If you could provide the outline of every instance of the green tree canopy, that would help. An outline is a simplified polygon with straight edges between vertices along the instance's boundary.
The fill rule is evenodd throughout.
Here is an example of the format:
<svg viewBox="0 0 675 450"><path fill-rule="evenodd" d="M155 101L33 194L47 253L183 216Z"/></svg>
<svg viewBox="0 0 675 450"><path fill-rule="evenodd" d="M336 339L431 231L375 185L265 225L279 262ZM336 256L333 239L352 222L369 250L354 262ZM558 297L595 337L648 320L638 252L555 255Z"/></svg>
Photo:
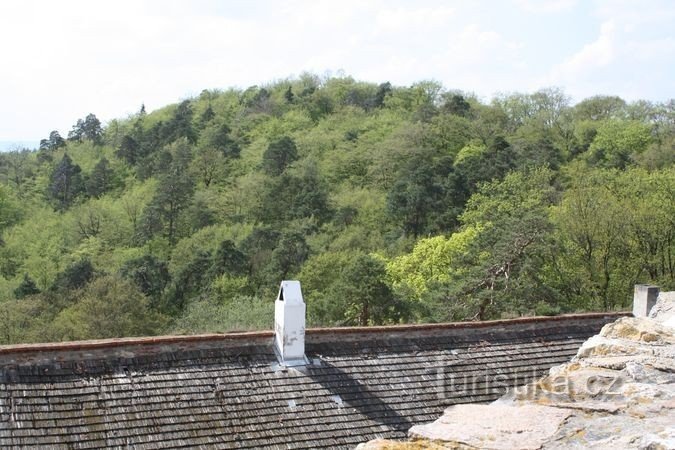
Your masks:
<svg viewBox="0 0 675 450"><path fill-rule="evenodd" d="M142 293L151 299L150 306L157 308L160 304L163 292L171 280L166 262L160 260L156 257L152 255L146 255L127 261L120 269L121 277L131 280Z"/></svg>
<svg viewBox="0 0 675 450"><path fill-rule="evenodd" d="M85 138L97 145L101 145L103 142L103 131L101 122L95 115L90 113L84 119L78 119L76 123L68 135L68 140L80 142Z"/></svg>
<svg viewBox="0 0 675 450"><path fill-rule="evenodd" d="M87 194L92 197L98 198L113 187L114 179L114 172L109 162L105 157L100 159L98 163L94 167L85 184Z"/></svg>
<svg viewBox="0 0 675 450"><path fill-rule="evenodd" d="M275 176L281 175L291 163L298 159L297 148L293 139L287 136L284 136L271 142L268 146L263 155L262 168L268 175Z"/></svg>
<svg viewBox="0 0 675 450"><path fill-rule="evenodd" d="M66 142L61 136L57 130L54 130L50 132L48 139L42 139L39 146L40 150L45 150L53 152L54 151L65 146Z"/></svg>
<svg viewBox="0 0 675 450"><path fill-rule="evenodd" d="M597 133L589 149L588 161L593 165L601 167L624 169L629 165L633 156L644 152L652 140L649 127L639 122L633 121L623 121L612 120L604 122L598 129Z"/></svg>
<svg viewBox="0 0 675 450"><path fill-rule="evenodd" d="M49 195L54 202L57 210L63 211L72 205L77 196L82 192L84 186L81 175L81 169L78 165L73 163L72 159L66 153L51 174L49 189Z"/></svg>
<svg viewBox="0 0 675 450"><path fill-rule="evenodd" d="M163 318L155 312L150 309L148 299L129 281L113 276L104 276L94 281L84 289L76 303L60 312L55 319L53 327L57 340L73 340L111 338L129 336L144 336L156 334L157 330L163 325Z"/></svg>
<svg viewBox="0 0 675 450"><path fill-rule="evenodd" d="M26 272L20 285L14 290L14 294L15 298L20 299L29 296L37 294L41 292L33 280Z"/></svg>

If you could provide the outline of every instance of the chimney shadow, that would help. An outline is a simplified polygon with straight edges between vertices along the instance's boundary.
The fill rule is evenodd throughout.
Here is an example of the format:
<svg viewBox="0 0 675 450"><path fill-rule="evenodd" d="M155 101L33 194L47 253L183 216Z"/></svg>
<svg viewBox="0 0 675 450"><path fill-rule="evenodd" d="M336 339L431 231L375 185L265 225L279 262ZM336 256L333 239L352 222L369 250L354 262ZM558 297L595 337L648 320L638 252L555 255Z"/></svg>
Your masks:
<svg viewBox="0 0 675 450"><path fill-rule="evenodd" d="M387 427L392 431L407 434L408 429L413 425L410 420L402 415L379 397L377 392L372 391L365 385L343 370L321 359L321 365L306 366L302 371L315 382L323 387L330 393L338 407L355 409L357 412L375 422Z"/></svg>

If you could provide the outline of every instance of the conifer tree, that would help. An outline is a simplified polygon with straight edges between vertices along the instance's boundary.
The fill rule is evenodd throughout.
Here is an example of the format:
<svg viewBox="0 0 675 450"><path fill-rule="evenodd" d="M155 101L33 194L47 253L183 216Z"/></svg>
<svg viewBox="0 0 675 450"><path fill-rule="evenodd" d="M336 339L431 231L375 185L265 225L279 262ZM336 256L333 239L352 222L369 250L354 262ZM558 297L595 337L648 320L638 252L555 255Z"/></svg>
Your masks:
<svg viewBox="0 0 675 450"><path fill-rule="evenodd" d="M28 273L25 273L22 281L20 285L14 290L14 294L15 298L20 299L32 295L38 294L41 292L38 288L35 283L30 277Z"/></svg>
<svg viewBox="0 0 675 450"><path fill-rule="evenodd" d="M284 96L285 100L289 103L293 103L295 95L294 94L292 91L292 86L289 85L287 89L284 94Z"/></svg>
<svg viewBox="0 0 675 450"><path fill-rule="evenodd" d="M104 157L97 163L87 181L86 186L87 194L92 197L98 198L112 187L112 180L114 173L110 165L108 160Z"/></svg>
<svg viewBox="0 0 675 450"><path fill-rule="evenodd" d="M288 166L294 161L298 159L297 148L294 141L289 136L285 136L270 143L263 156L262 166L265 172L269 175L276 176L281 175Z"/></svg>
<svg viewBox="0 0 675 450"><path fill-rule="evenodd" d="M83 185L81 177L81 169L78 165L73 163L72 159L65 153L63 158L51 174L49 189L49 195L56 205L56 209L61 211L66 209L71 205L78 194L82 191Z"/></svg>

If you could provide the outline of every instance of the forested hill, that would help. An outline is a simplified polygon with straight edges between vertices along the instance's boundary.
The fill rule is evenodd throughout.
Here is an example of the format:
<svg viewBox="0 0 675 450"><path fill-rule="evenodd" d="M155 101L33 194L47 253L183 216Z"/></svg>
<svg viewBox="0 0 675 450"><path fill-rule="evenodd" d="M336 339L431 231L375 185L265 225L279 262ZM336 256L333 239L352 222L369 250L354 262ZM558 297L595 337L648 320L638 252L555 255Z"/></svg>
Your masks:
<svg viewBox="0 0 675 450"><path fill-rule="evenodd" d="M46 130L39 151L0 153L0 343L270 328L277 287L281 279L301 279L311 325L358 325L484 319L525 315L628 308L633 283L642 282L675 288L675 103L627 102L618 97L596 96L573 105L563 91L552 89L496 97L487 102L429 81L403 87L305 75L245 90L203 91L200 96L147 114L145 110L103 126L93 113L77 121L67 138Z"/></svg>

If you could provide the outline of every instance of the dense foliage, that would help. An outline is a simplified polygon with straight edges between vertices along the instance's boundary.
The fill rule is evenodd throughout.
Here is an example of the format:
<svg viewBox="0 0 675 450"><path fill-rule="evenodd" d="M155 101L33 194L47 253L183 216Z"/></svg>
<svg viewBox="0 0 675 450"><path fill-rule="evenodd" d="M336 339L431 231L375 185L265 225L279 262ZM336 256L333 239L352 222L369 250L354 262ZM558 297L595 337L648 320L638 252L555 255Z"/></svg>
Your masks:
<svg viewBox="0 0 675 450"><path fill-rule="evenodd" d="M653 103L597 95L575 105L558 89L498 96L488 102L427 80L408 87L358 82L350 78L323 78L307 75L245 90L205 91L198 96L147 114L144 107L136 115L102 125L93 113L77 121L65 140L57 131L48 132L37 150L0 154L0 343L91 338L162 333L220 331L271 327L273 302L280 279L296 278L302 281L311 325L358 325L499 318L520 315L628 308L633 283L652 283L675 288L675 102Z"/></svg>

